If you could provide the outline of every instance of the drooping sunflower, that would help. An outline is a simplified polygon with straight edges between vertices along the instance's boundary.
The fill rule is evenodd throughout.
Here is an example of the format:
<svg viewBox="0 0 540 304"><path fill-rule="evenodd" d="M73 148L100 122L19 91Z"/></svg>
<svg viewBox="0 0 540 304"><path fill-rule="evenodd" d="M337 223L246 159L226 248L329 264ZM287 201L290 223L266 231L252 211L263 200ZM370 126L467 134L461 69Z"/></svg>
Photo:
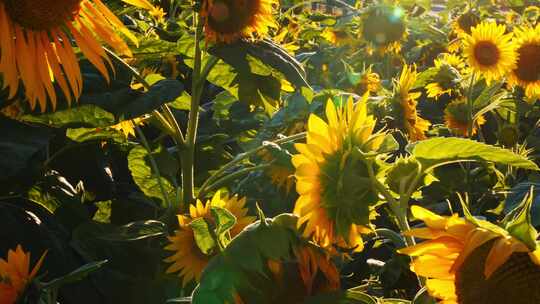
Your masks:
<svg viewBox="0 0 540 304"><path fill-rule="evenodd" d="M515 36L516 50L518 57L517 64L510 74L508 80L511 85L520 85L525 91L526 96L532 99L535 98L540 98L540 23L535 28L529 27L520 28L515 30Z"/></svg>
<svg viewBox="0 0 540 304"><path fill-rule="evenodd" d="M295 175L297 180L296 187L299 196L294 208L294 213L299 216L298 227L303 227L305 236L311 237L323 247L329 248L333 245L358 251L363 250L363 242L360 234L368 231L370 208L376 201L376 194L368 182L364 183L360 182L369 178L365 163L357 157L358 150L365 151L376 151L383 141L385 133L381 132L373 133L375 126L375 119L367 113L367 94L355 106L351 98L344 106L336 107L332 101L328 101L326 107L327 122L312 113L308 119L307 140L306 144L296 144L295 146L299 154L293 155L292 161L296 169Z"/></svg>
<svg viewBox="0 0 540 304"><path fill-rule="evenodd" d="M492 22L483 22L471 29L471 34L463 34L464 44L464 52L469 64L473 70L479 73L485 78L488 83L494 80L499 80L506 76L515 68L517 59L514 45L512 42L512 34L505 34L506 29L505 25L498 25Z"/></svg>
<svg viewBox="0 0 540 304"><path fill-rule="evenodd" d="M339 272L327 253L312 244L302 244L295 247L292 261L283 261L268 259L267 265L275 285L274 291L272 294L272 300L276 302L293 303L303 303L307 297L318 294L338 290L340 286L340 279Z"/></svg>
<svg viewBox="0 0 540 304"><path fill-rule="evenodd" d="M373 47L381 52L385 52L389 51L397 53L401 50L401 42L407 39L407 22L405 12L403 9L397 6L383 5L376 5L367 9L362 18L362 29L361 31L363 39L370 43Z"/></svg>
<svg viewBox="0 0 540 304"><path fill-rule="evenodd" d="M422 140L426 138L425 132L428 130L431 123L419 116L417 109L417 99L421 96L421 92L411 92L414 84L417 78L417 73L415 67L404 65L399 78L394 86L394 91L390 101L394 117L398 123L398 126L402 129L406 131L411 141L415 141Z"/></svg>
<svg viewBox="0 0 540 304"><path fill-rule="evenodd" d="M255 221L255 217L247 216L247 209L245 206L245 198L240 199L236 196L230 197L226 196L222 197L218 191L212 198L204 204L199 200L189 208L189 215L178 215L179 229L175 231L174 236L169 237L170 244L165 247L166 250L173 251L173 255L163 261L173 264L167 269L167 273L173 273L178 272L182 279L183 286L193 280L199 281L201 276L202 272L215 252L204 253L196 243L194 231L190 225L194 220L202 218L210 220L212 218L211 209L212 206L225 208L235 216L237 220L236 224L231 228L230 233L231 237L235 236L243 230L248 225Z"/></svg>
<svg viewBox="0 0 540 304"><path fill-rule="evenodd" d="M18 245L15 250L9 250L8 252L7 259L0 258L0 303L5 304L15 304L20 296L23 294L27 287L37 274L42 264L46 254L44 253L30 272L30 253L24 251L21 245Z"/></svg>
<svg viewBox="0 0 540 304"><path fill-rule="evenodd" d="M472 125L472 130L470 135L469 132L469 126L470 122L468 106L466 99L462 98L455 100L448 104L444 112L444 118L446 126L457 134L464 137L468 137L477 134L478 128L485 124L486 120L483 115L477 116Z"/></svg>
<svg viewBox="0 0 540 304"><path fill-rule="evenodd" d="M213 43L231 43L242 38L250 39L262 37L266 35L271 27L275 27L275 23L272 13L274 6L278 5L277 0L203 0L202 3L201 17L204 18L205 24L206 41Z"/></svg>
<svg viewBox="0 0 540 304"><path fill-rule="evenodd" d="M371 66L363 71L358 76L355 80L353 84L354 85L353 90L355 93L362 96L367 92L370 93L374 93L378 91L381 87L381 82L379 74L372 72Z"/></svg>
<svg viewBox="0 0 540 304"><path fill-rule="evenodd" d="M427 278L426 285L428 292L442 303L447 304L521 304L540 303L540 250L532 249L510 234L507 230L494 225L488 222L478 220L474 223L457 216L440 216L418 206L413 206L411 210L414 216L426 224L427 228L418 228L412 230L407 234L427 240L417 245L402 249L399 252L414 257L410 267L416 274Z"/></svg>
<svg viewBox="0 0 540 304"><path fill-rule="evenodd" d="M101 40L122 55L130 56L131 52L125 42L116 32L121 32L136 43L136 39L116 16L99 0L2 0L0 4L0 74L3 79L3 89L9 88L9 94L12 99L19 89L19 83L23 84L26 97L32 109L38 105L43 112L46 108L48 99L54 111L58 97L53 84L57 84L69 103L81 96L83 82L77 58L71 42L75 42L82 53L108 80L110 71L107 66L112 67L112 63L100 44Z"/></svg>
<svg viewBox="0 0 540 304"><path fill-rule="evenodd" d="M426 85L427 96L436 100L441 96L445 94L450 95L459 88L459 83L461 76L459 71L464 68L464 63L457 55L446 53L433 61L437 72L430 83Z"/></svg>

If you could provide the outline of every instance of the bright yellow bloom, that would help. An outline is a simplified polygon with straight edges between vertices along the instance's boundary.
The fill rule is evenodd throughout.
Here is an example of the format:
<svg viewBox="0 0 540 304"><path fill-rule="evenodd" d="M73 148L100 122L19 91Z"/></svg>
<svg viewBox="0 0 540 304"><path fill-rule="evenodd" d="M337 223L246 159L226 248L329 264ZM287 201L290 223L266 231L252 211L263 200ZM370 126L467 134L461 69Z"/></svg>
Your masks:
<svg viewBox="0 0 540 304"><path fill-rule="evenodd" d="M526 96L530 98L540 98L540 23L534 28L526 27L515 30L515 41L518 58L516 67L509 76L509 83L513 85L520 85L525 91Z"/></svg>
<svg viewBox="0 0 540 304"><path fill-rule="evenodd" d="M430 294L444 304L523 304L540 303L540 250L531 250L523 243L512 236L505 230L488 222L479 220L475 224L455 215L450 217L440 216L418 206L413 206L411 210L414 216L424 222L427 227L414 229L406 234L427 240L416 245L402 249L398 252L414 257L410 269L417 274L427 278L426 286Z"/></svg>
<svg viewBox="0 0 540 304"><path fill-rule="evenodd" d="M204 269L208 263L210 259L215 253L204 254L198 246L195 240L195 235L190 223L195 220L200 218L211 219L211 207L218 207L225 208L235 216L237 221L230 231L231 238L238 235L244 228L255 221L255 217L247 216L248 209L245 206L245 198L240 199L236 196L230 197L221 197L221 193L217 192L212 199L203 204L199 199L194 205L190 205L189 211L189 215L178 215L179 230L176 230L174 236L169 237L170 244L165 247L166 250L173 251L173 255L164 260L168 263L174 263L167 269L167 273L181 272L179 274L182 278L182 286L195 279L198 282Z"/></svg>
<svg viewBox="0 0 540 304"><path fill-rule="evenodd" d="M218 42L231 43L239 39L245 38L250 39L259 38L268 34L269 28L277 26L273 18L272 11L278 4L278 0L203 0L201 15L205 21L205 25L206 41L214 43Z"/></svg>
<svg viewBox="0 0 540 304"><path fill-rule="evenodd" d="M504 25L499 25L489 22L483 22L472 28L470 35L466 34L463 35L464 43L464 52L470 66L484 77L488 83L494 80L499 80L506 76L511 70L515 68L517 59L514 45L511 40L512 34L505 34L506 28Z"/></svg>
<svg viewBox="0 0 540 304"><path fill-rule="evenodd" d="M384 133L373 133L375 126L375 119L367 113L367 94L363 99L354 106L351 98L344 106L337 108L332 101L328 101L326 107L326 114L327 122L313 114L309 116L307 131L307 143L294 145L299 153L293 156L292 160L296 170L295 175L297 179L296 188L300 196L295 204L294 213L299 216L299 228L305 225L304 233L306 237L313 237L317 243L326 248L336 245L346 248L353 248L357 251L363 250L363 242L360 234L368 231L370 208L376 199L376 195L368 182L365 187L359 186L359 180L368 178L367 170L364 163L353 155L359 149L365 152L376 151L385 137Z"/></svg>
<svg viewBox="0 0 540 304"><path fill-rule="evenodd" d="M363 71L358 82L353 89L356 94L360 95L364 95L366 92L373 93L377 92L381 87L381 83L380 76L376 73L371 71L371 67Z"/></svg>
<svg viewBox="0 0 540 304"><path fill-rule="evenodd" d="M448 104L444 112L444 118L446 126L454 132L459 135L464 137L468 137L476 134L478 130L486 121L483 115L481 115L474 120L472 127L471 134L469 134L469 120L468 105L466 100L464 98L455 100Z"/></svg>
<svg viewBox="0 0 540 304"><path fill-rule="evenodd" d="M144 118L134 118L136 119L126 120L118 123L118 124L111 126L111 128L121 132L125 137L127 140L131 135L131 137L135 137L136 136L136 132L135 131L136 125L140 125L144 124Z"/></svg>
<svg viewBox="0 0 540 304"><path fill-rule="evenodd" d="M441 96L445 94L451 95L459 86L460 74L459 72L464 69L464 62L460 57L454 54L445 53L439 58L435 59L434 63L437 73L433 78L433 82L426 85L427 96L436 100Z"/></svg>
<svg viewBox="0 0 540 304"><path fill-rule="evenodd" d="M77 56L74 52L71 41L75 42L82 53L104 76L108 80L112 64L108 56L101 46L99 41L103 41L120 54L130 56L131 52L123 39L117 35L115 31L120 31L136 43L136 39L116 16L99 0L5 0L0 2L0 74L3 78L3 89L9 88L10 99L15 96L22 81L26 97L32 109L39 105L42 111L47 109L47 99L55 110L57 97L53 84L57 84L70 104L81 95L83 82Z"/></svg>
<svg viewBox="0 0 540 304"><path fill-rule="evenodd" d="M150 15L160 22L162 22L166 14L163 10L162 8L155 6L147 0L121 0L124 2L137 7L142 8L146 10L150 13Z"/></svg>
<svg viewBox="0 0 540 304"><path fill-rule="evenodd" d="M0 258L0 304L16 304L18 297L22 295L31 281L35 277L41 266L46 254L44 253L30 272L30 253L26 253L20 245L18 245L15 250L9 250L8 255L6 260Z"/></svg>
<svg viewBox="0 0 540 304"><path fill-rule="evenodd" d="M416 141L426 139L425 132L428 130L431 123L419 116L417 109L417 100L422 94L418 92L410 92L417 78L417 73L414 67L405 65L403 68L399 79L395 85L394 89L394 93L392 97L392 105L395 112L394 118L399 122L400 126L405 129L411 141Z"/></svg>

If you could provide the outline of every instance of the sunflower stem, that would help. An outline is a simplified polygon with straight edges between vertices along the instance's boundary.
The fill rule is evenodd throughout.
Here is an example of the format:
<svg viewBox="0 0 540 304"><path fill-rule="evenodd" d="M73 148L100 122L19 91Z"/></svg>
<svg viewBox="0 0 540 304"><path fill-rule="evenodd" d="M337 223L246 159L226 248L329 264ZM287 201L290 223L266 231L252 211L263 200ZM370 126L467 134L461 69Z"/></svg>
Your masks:
<svg viewBox="0 0 540 304"><path fill-rule="evenodd" d="M194 194L195 190L194 183L194 167L195 145L197 136L197 132L199 120L199 109L202 92L204 83L201 78L202 54L201 45L201 38L203 30L203 23L200 16L195 16L196 23L195 40L195 53L192 80L191 105L184 149L179 150L182 167L182 180L183 200L180 207L181 211L185 209L185 207L195 200Z"/></svg>

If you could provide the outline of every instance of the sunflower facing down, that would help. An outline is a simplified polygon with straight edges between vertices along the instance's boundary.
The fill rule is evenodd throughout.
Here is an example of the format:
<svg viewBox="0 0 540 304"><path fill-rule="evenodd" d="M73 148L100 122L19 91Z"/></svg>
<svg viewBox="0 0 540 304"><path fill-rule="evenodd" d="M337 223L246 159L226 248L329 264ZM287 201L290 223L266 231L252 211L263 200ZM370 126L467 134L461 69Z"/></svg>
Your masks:
<svg viewBox="0 0 540 304"><path fill-rule="evenodd" d="M240 199L236 196L230 197L221 197L221 193L217 192L212 199L203 204L199 199L194 205L190 205L189 211L189 215L178 215L179 229L175 231L174 236L169 237L170 244L165 247L166 250L173 251L173 255L163 261L173 264L167 269L167 273L181 272L179 274L182 278L182 285L184 286L192 280L199 282L202 272L211 258L215 253L205 253L200 249L195 240L195 235L190 223L197 219L203 218L209 220L212 218L211 207L218 207L225 208L235 216L237 220L236 224L231 228L230 232L231 238L240 233L245 227L255 221L255 217L247 216L247 209L245 206L245 198Z"/></svg>
<svg viewBox="0 0 540 304"><path fill-rule="evenodd" d="M504 25L499 25L489 22L483 22L471 29L471 35L464 34L464 52L470 66L484 77L488 83L494 80L499 80L506 76L509 72L515 68L516 64L516 55L511 34L505 34L506 28Z"/></svg>
<svg viewBox="0 0 540 304"><path fill-rule="evenodd" d="M414 229L407 234L427 240L416 245L402 249L398 252L414 257L410 267L416 274L427 278L426 285L428 292L442 303L447 304L525 304L540 303L540 250L531 249L504 229L484 221L471 222L456 215L450 217L440 216L418 206L413 206L411 210L414 216L424 222L427 227Z"/></svg>
<svg viewBox="0 0 540 304"><path fill-rule="evenodd" d="M532 99L535 98L540 98L540 23L534 28L526 27L515 30L516 51L518 56L517 64L514 70L513 69L509 76L509 83L513 85L518 85L523 88L527 97Z"/></svg>
<svg viewBox="0 0 540 304"><path fill-rule="evenodd" d="M266 35L271 27L275 27L275 23L272 13L274 6L278 5L278 0L203 0L202 3L201 17L204 18L205 25L206 41L213 43L231 43L239 39L252 39L261 37Z"/></svg>
<svg viewBox="0 0 540 304"><path fill-rule="evenodd" d="M428 130L431 123L418 115L417 106L417 99L420 97L421 93L417 92L410 92L417 78L417 73L415 68L405 65L395 86L393 95L391 99L391 104L393 112L393 117L397 120L399 127L405 130L411 141L416 141L426 139L425 132Z"/></svg>
<svg viewBox="0 0 540 304"><path fill-rule="evenodd" d="M33 110L38 104L42 111L46 111L48 99L54 111L58 95L53 84L57 84L69 103L78 99L82 90L83 81L77 58L71 42L75 42L82 53L104 76L108 81L109 77L108 65L112 69L112 64L106 53L102 48L99 41L103 41L121 55L131 56L131 52L122 38L115 33L120 31L136 43L135 38L115 15L99 0L2 0L0 4L0 74L3 79L3 89L9 88L9 94L12 99L19 89L19 83L23 84L26 98Z"/></svg>
<svg viewBox="0 0 540 304"><path fill-rule="evenodd" d="M304 236L313 238L318 244L325 248L329 248L334 245L359 251L363 250L363 242L360 234L368 231L370 208L377 201L377 197L370 185L366 166L364 162L355 155L360 150L366 152L375 151L379 148L385 136L382 132L373 134L375 126L375 119L367 114L367 94L363 99L354 106L351 98L343 107L336 107L332 101L328 101L326 107L327 122L312 113L308 119L307 140L306 144L296 144L295 146L299 154L293 155L292 162L296 169L295 175L297 180L296 187L299 197L295 204L294 213L299 216L298 226L304 228Z"/></svg>
<svg viewBox="0 0 540 304"><path fill-rule="evenodd" d="M44 253L30 272L30 253L26 253L20 245L18 245L15 250L9 250L8 255L6 260L0 258L0 304L13 304L17 303L18 298L22 295L30 283L35 277L40 269L46 254Z"/></svg>
<svg viewBox="0 0 540 304"><path fill-rule="evenodd" d="M436 100L441 96L445 94L450 95L459 88L459 81L461 78L459 71L459 67L463 68L463 63L459 61L459 57L453 54L445 54L441 59L435 59L434 64L437 72L430 83L426 85L427 96Z"/></svg>
<svg viewBox="0 0 540 304"><path fill-rule="evenodd" d="M471 134L469 134L469 128L470 122L468 110L468 105L466 100L464 98L455 100L448 104L444 112L445 125L455 133L464 137L468 137L477 134L478 128L485 124L486 120L483 115L478 116L473 122L472 127Z"/></svg>

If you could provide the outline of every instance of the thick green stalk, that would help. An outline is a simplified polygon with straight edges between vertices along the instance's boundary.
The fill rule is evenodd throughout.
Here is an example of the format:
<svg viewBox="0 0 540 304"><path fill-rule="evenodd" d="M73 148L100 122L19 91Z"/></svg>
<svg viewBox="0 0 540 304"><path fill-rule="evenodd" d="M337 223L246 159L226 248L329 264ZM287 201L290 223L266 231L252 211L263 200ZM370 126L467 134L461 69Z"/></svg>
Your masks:
<svg viewBox="0 0 540 304"><path fill-rule="evenodd" d="M192 78L191 106L185 144L184 149L179 150L182 164L182 179L183 201L181 207L181 211L188 205L195 200L194 193L194 167L195 145L197 136L197 132L199 120L199 109L203 86L201 84L201 70L202 60L201 39L203 27L201 20L197 20L197 23L195 37L195 54Z"/></svg>

